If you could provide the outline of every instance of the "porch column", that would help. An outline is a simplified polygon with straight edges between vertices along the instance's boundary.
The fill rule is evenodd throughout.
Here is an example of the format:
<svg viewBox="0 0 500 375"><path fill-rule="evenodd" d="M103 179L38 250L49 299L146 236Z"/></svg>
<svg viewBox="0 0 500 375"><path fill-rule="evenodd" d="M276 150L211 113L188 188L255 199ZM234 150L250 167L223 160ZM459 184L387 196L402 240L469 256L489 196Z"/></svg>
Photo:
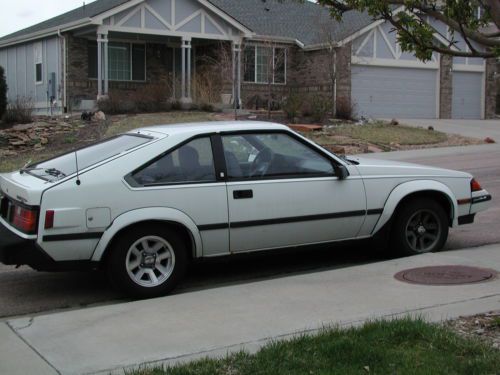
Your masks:
<svg viewBox="0 0 500 375"><path fill-rule="evenodd" d="M107 96L109 92L109 64L108 37L107 35L103 35L103 43L104 59L103 74L104 84L103 95Z"/></svg>
<svg viewBox="0 0 500 375"><path fill-rule="evenodd" d="M232 61L233 71L233 89L232 87L233 102L236 108L240 108L241 104L241 42L237 42L233 41L232 44L232 51L233 57Z"/></svg>
<svg viewBox="0 0 500 375"><path fill-rule="evenodd" d="M181 62L182 66L181 71L181 101L185 103L192 103L191 94L191 39L182 37L182 41L181 56L182 57Z"/></svg>
<svg viewBox="0 0 500 375"><path fill-rule="evenodd" d="M97 68L98 72L97 83L98 88L97 92L98 100L101 98L103 91L103 87L102 82L103 82L102 61L102 48L103 42L102 35L98 33L97 40Z"/></svg>
<svg viewBox="0 0 500 375"><path fill-rule="evenodd" d="M108 94L109 85L108 74L108 41L107 34L103 34L99 33L97 36L97 63L98 75L97 79L98 89L98 99Z"/></svg>

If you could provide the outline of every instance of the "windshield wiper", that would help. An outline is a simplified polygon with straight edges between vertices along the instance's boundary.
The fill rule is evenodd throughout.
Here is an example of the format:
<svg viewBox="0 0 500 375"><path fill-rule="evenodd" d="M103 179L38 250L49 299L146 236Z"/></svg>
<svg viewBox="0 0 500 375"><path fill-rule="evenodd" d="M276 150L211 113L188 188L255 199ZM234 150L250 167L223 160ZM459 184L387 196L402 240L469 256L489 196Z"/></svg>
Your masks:
<svg viewBox="0 0 500 375"><path fill-rule="evenodd" d="M20 170L21 174L25 173L29 173L35 171L43 171L44 173L39 175L39 177L45 176L49 176L59 178L63 178L67 176L65 173L54 168L44 169L46 168L26 167L25 167Z"/></svg>
<svg viewBox="0 0 500 375"><path fill-rule="evenodd" d="M44 172L49 175L57 178L62 178L66 177L66 174L61 171L58 170L54 168L49 168L51 169L46 169Z"/></svg>

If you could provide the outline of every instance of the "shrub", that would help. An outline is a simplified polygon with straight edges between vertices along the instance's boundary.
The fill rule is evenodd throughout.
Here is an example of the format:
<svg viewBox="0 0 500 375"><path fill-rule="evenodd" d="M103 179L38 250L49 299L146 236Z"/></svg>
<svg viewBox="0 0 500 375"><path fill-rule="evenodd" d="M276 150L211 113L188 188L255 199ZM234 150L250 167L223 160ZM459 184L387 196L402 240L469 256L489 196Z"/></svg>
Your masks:
<svg viewBox="0 0 500 375"><path fill-rule="evenodd" d="M3 117L3 121L7 124L24 124L33 122L33 118L34 104L32 99L28 97L17 97L15 101L7 105L5 113Z"/></svg>
<svg viewBox="0 0 500 375"><path fill-rule="evenodd" d="M192 81L193 93L194 97L198 103L207 103L212 104L221 102L221 95L223 91L223 82L220 76L220 72L216 71L216 66L201 66Z"/></svg>
<svg viewBox="0 0 500 375"><path fill-rule="evenodd" d="M8 88L4 72L4 68L0 65L0 120L2 119L5 113L7 105L7 90Z"/></svg>
<svg viewBox="0 0 500 375"><path fill-rule="evenodd" d="M112 114L110 115L118 114L133 113L138 112L135 103L128 98L124 93L117 91L119 92L113 92L108 94L107 98L102 98L97 102L98 109L106 114Z"/></svg>
<svg viewBox="0 0 500 375"><path fill-rule="evenodd" d="M311 107L311 114L315 122L323 122L325 119L330 109L330 105L331 105L330 101L327 97L318 94L312 98Z"/></svg>
<svg viewBox="0 0 500 375"><path fill-rule="evenodd" d="M199 107L200 110L206 112L214 112L215 110L214 106L212 104L208 103L201 103Z"/></svg>
<svg viewBox="0 0 500 375"><path fill-rule="evenodd" d="M176 100L172 102L171 105L172 110L177 111L182 110L182 103L178 100Z"/></svg>
<svg viewBox="0 0 500 375"><path fill-rule="evenodd" d="M353 106L350 99L347 97L340 97L337 99L336 108L336 117L340 119L348 120L352 120L353 116Z"/></svg>
<svg viewBox="0 0 500 375"><path fill-rule="evenodd" d="M144 86L139 89L131 96L131 100L133 100L138 111L141 112L155 112L166 111L169 109L168 100L171 94L171 90L169 86L156 84L157 85L150 85Z"/></svg>
<svg viewBox="0 0 500 375"><path fill-rule="evenodd" d="M284 100L282 104L282 108L287 118L291 120L298 116L299 113L303 102L301 97L297 94L293 93L294 94L291 94Z"/></svg>

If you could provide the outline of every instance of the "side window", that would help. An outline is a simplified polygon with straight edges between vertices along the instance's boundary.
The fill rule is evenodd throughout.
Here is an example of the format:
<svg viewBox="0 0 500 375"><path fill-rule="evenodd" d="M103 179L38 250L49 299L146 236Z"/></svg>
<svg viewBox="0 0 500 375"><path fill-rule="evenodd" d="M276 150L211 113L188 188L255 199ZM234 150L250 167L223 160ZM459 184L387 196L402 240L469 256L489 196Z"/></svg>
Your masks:
<svg viewBox="0 0 500 375"><path fill-rule="evenodd" d="M43 46L42 42L38 42L33 45L34 51L35 73L35 82L38 84L43 83L43 63L42 65L43 59Z"/></svg>
<svg viewBox="0 0 500 375"><path fill-rule="evenodd" d="M210 139L206 137L194 140L178 148L145 167L131 176L135 183L142 185L159 185L177 183L181 183L212 182L216 181L212 149Z"/></svg>
<svg viewBox="0 0 500 375"><path fill-rule="evenodd" d="M283 178L310 177L314 176L333 175L334 169L331 161L301 142L284 133L265 133L263 134L249 134L229 136L223 136L223 144L228 174L228 178L268 178L272 177Z"/></svg>

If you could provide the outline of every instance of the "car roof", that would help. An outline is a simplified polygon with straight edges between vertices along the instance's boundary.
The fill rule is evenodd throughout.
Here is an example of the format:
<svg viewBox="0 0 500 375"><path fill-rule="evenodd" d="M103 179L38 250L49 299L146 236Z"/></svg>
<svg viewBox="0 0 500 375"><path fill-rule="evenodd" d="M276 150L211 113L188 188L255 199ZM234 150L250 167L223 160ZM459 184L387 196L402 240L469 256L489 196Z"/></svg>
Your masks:
<svg viewBox="0 0 500 375"><path fill-rule="evenodd" d="M254 130L258 131L265 130L290 130L287 126L280 124L268 122L248 121L214 121L210 122L184 123L159 125L153 126L149 126L131 131L134 133L141 132L151 132L162 133L168 135L178 135L187 134L191 135L207 133L243 131L250 131Z"/></svg>

